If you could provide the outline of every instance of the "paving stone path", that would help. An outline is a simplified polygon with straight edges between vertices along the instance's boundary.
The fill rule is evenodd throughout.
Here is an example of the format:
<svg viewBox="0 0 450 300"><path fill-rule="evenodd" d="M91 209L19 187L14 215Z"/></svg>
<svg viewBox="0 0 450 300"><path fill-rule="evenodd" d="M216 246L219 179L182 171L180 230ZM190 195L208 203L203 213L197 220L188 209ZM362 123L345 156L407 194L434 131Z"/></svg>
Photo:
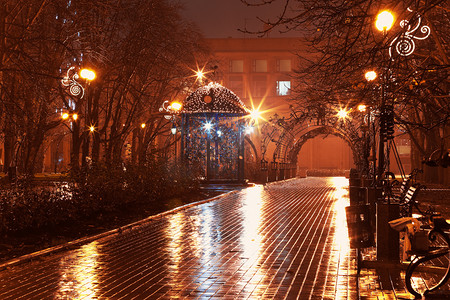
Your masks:
<svg viewBox="0 0 450 300"><path fill-rule="evenodd" d="M133 227L95 240L72 250L60 251L12 266L0 271L0 299L171 299L175 298L206 299L357 299L354 251L349 250L344 206L348 205L348 181L344 178L306 178L252 187L224 195L202 204L192 205L171 213L163 214Z"/></svg>

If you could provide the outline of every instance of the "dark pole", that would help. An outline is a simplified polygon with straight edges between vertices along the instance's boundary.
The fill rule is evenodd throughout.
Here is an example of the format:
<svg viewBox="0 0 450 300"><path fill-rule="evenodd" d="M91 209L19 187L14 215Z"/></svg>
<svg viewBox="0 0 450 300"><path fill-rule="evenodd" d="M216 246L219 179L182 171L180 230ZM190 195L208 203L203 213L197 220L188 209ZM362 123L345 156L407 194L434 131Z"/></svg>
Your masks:
<svg viewBox="0 0 450 300"><path fill-rule="evenodd" d="M385 94L385 82L387 74L386 70L383 68L382 74L381 87L381 98L380 113L379 122L380 120L379 129L379 150L378 156L379 154L378 165L378 171L377 182L381 185L382 176L384 171L384 163L385 159L384 154L384 130L383 119L385 112L385 101L386 103ZM383 36L386 37L386 28L383 28ZM382 63L384 63L384 51L382 51Z"/></svg>
<svg viewBox="0 0 450 300"><path fill-rule="evenodd" d="M206 149L207 155L206 160L207 158L206 172L206 176L207 180L210 180L211 178L211 161L210 140L210 134L211 133L207 132L207 138Z"/></svg>
<svg viewBox="0 0 450 300"><path fill-rule="evenodd" d="M379 184L382 180L382 176L384 171L384 163L385 159L384 152L384 130L382 122L384 122L381 118L382 115L384 115L385 111L384 86L384 82L382 85L382 102L380 111L379 138L379 142L378 157L379 155L378 162L378 171L377 180Z"/></svg>

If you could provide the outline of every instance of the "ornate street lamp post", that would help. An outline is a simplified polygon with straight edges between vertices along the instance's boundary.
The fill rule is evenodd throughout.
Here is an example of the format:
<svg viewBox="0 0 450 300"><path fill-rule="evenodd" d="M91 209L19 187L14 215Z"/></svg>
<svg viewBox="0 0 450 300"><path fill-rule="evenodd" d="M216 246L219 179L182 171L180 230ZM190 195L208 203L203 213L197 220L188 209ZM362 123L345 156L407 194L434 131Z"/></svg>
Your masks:
<svg viewBox="0 0 450 300"><path fill-rule="evenodd" d="M80 77L86 80L91 81L95 79L96 75L94 71L89 69L81 69L79 73L75 71L75 67L71 67L67 70L66 77L65 75L61 81L61 84L69 89L69 93L73 96L77 97L81 100L83 98L85 93L85 88L77 81Z"/></svg>
<svg viewBox="0 0 450 300"><path fill-rule="evenodd" d="M84 98L85 94L85 88L78 80L81 78L87 82L91 81L95 79L96 75L94 71L89 69L81 69L80 72L76 72L76 67L70 67L67 71L66 76L62 77L61 84L68 89L68 93L72 96L76 97L79 101L72 101L76 105L73 109L74 112L71 114L71 119L73 120L72 135L72 145L71 160L72 168L78 168L79 162L79 155L80 147L82 136L80 136L80 125L78 121L79 115L75 112L80 109L81 103L79 102ZM86 118L88 114L85 114L85 120L86 126L93 126L92 124L88 124L89 121ZM63 114L63 120L68 119L70 116L67 112L66 114ZM88 132L92 132L91 128L87 128L90 130ZM86 131L81 134L86 135Z"/></svg>
<svg viewBox="0 0 450 300"><path fill-rule="evenodd" d="M394 61L394 54L404 57L411 55L415 49L415 40L424 40L430 35L431 31L429 27L425 25L422 25L422 17L417 14L414 22L412 22L405 20L400 21L400 27L403 28L403 32L392 40L389 45L389 55L390 61ZM385 68L383 71L383 77L381 83L381 90L380 121L380 131L379 156L377 178L377 182L380 183L384 172L386 158L384 150L384 142L392 138L393 130L393 104L387 105L386 100L386 93L385 89L390 80L389 68ZM384 38L389 29L393 27L394 17L389 11L382 11L377 17L376 24L375 24L378 30L383 32ZM408 8L409 13L414 11ZM416 35L419 31L422 35ZM390 155L388 151L386 155Z"/></svg>
<svg viewBox="0 0 450 300"><path fill-rule="evenodd" d="M378 30L383 32L383 36L385 37L389 29L391 29L394 21L394 17L390 11L384 11L377 15L376 26ZM377 182L380 184L384 170L385 159L384 150L384 137L385 133L382 124L380 124L379 147L379 153L377 178ZM386 114L386 107L385 82L389 81L388 76L390 75L383 69L383 77L381 83L381 96L380 115Z"/></svg>
<svg viewBox="0 0 450 300"><path fill-rule="evenodd" d="M173 149L174 159L176 162L177 158L177 147L178 149L176 133L177 135L177 117L182 108L182 104L176 101L170 102L167 100L163 102L163 103L159 109L160 113L164 114L164 118L167 120L171 120L172 121L172 125L170 130L173 137Z"/></svg>
<svg viewBox="0 0 450 300"><path fill-rule="evenodd" d="M389 198L387 204L380 202L377 203L377 220L376 224L377 240L377 260L389 260L398 261L399 257L399 239L398 232L394 232L387 222L399 217L399 209L398 205L391 205ZM381 102L379 111L380 115L379 120L379 153L377 179L378 186L380 187L382 182L385 166L385 141L392 139L393 133L394 118L393 113L393 102L387 105L386 100L386 86L390 81L390 71L388 67L383 69L383 74L381 82ZM390 61L394 60L391 50L395 47L398 55L403 56L408 56L414 51L415 47L413 38L420 39L426 39L430 33L430 29L426 26L421 26L421 20L419 15L418 21L414 27L405 20L401 21L400 26L407 29L404 33L393 39L389 46L389 57ZM377 16L376 25L377 29L383 32L385 38L388 30L392 27L394 20L393 15L387 11L383 11ZM423 37L416 37L412 34L420 27L422 32L426 35Z"/></svg>
<svg viewBox="0 0 450 300"><path fill-rule="evenodd" d="M375 194L372 194L376 201L376 237L377 260L388 260L397 261L399 249L398 234L389 227L388 221L398 218L398 206L395 210L390 204L386 204L377 201L380 200L381 192L380 188L382 184L385 160L384 143L385 128L383 123L386 110L386 95L385 86L389 81L389 77L390 75L387 66L383 66L381 76L381 102L379 108L379 132L378 165L378 169L376 169L376 162L374 159L374 179L377 185L373 190ZM377 15L376 26L378 30L383 32L383 38L386 38L387 31L392 27L394 19L393 15L388 11L384 11ZM384 62L384 56L382 51L382 62Z"/></svg>
<svg viewBox="0 0 450 300"><path fill-rule="evenodd" d="M367 122L367 128L368 133L370 132L371 128L371 124L373 126L372 133L373 134L372 149L371 161L373 162L373 185L375 185L376 181L376 137L375 126L375 122L371 122L371 112L372 114L371 108L369 108ZM365 73L365 77L368 82L371 82L375 80L378 76L376 72L372 70ZM369 147L371 141L367 140L366 143L367 143L367 147ZM370 139L370 134L368 134L367 139L369 139ZM366 151L370 152L370 150L366 148ZM367 160L367 165L369 165L369 163ZM366 159L369 160L368 156ZM367 106L366 109L367 111Z"/></svg>

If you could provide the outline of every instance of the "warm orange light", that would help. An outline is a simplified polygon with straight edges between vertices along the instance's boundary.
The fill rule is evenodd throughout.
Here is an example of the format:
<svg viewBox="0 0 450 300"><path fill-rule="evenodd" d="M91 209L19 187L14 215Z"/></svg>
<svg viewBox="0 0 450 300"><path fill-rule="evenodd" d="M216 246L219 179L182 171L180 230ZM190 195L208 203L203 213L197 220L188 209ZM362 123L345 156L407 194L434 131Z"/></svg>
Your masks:
<svg viewBox="0 0 450 300"><path fill-rule="evenodd" d="M348 111L344 109L340 109L338 112L338 117L341 119L345 119L348 115Z"/></svg>
<svg viewBox="0 0 450 300"><path fill-rule="evenodd" d="M91 81L95 79L96 75L96 74L93 70L87 69L82 69L80 72L80 77L81 77L87 80Z"/></svg>
<svg viewBox="0 0 450 300"><path fill-rule="evenodd" d="M95 127L94 126L90 126L89 128L90 132L94 132L95 131Z"/></svg>
<svg viewBox="0 0 450 300"><path fill-rule="evenodd" d="M261 117L261 112L256 108L254 108L250 113L250 115L251 119L255 121L256 123Z"/></svg>
<svg viewBox="0 0 450 300"><path fill-rule="evenodd" d="M366 105L362 104L358 105L358 110L361 112L365 112L366 110Z"/></svg>
<svg viewBox="0 0 450 300"><path fill-rule="evenodd" d="M144 124L143 122L141 125L141 128L145 128L146 126L145 122Z"/></svg>
<svg viewBox="0 0 450 300"><path fill-rule="evenodd" d="M196 69L191 69L193 72L195 74L189 77L195 77L195 82L197 82L197 81L201 84L203 84L203 79L206 79L206 74L213 72L212 70L210 71L205 71L205 66L201 67L199 67L198 63Z"/></svg>
<svg viewBox="0 0 450 300"><path fill-rule="evenodd" d="M202 80L205 76L205 72L204 74L203 70L198 70L195 72L197 79L197 80L202 81Z"/></svg>
<svg viewBox="0 0 450 300"><path fill-rule="evenodd" d="M394 22L394 18L393 14L389 11L385 10L387 11L383 11L377 15L376 24L376 28L380 31L386 31L392 28Z"/></svg>
<svg viewBox="0 0 450 300"><path fill-rule="evenodd" d="M68 118L69 116L69 114L67 113L63 113L62 115L62 119L64 119L64 120Z"/></svg>
<svg viewBox="0 0 450 300"><path fill-rule="evenodd" d="M377 77L377 73L374 71L369 71L365 73L365 77L367 81L372 81L376 79Z"/></svg>
<svg viewBox="0 0 450 300"><path fill-rule="evenodd" d="M72 119L76 121L78 119L78 115L76 113L72 115Z"/></svg>
<svg viewBox="0 0 450 300"><path fill-rule="evenodd" d="M172 102L171 105L171 109L176 110L174 111L178 111L182 108L182 104L179 104L181 103L175 101L176 102Z"/></svg>

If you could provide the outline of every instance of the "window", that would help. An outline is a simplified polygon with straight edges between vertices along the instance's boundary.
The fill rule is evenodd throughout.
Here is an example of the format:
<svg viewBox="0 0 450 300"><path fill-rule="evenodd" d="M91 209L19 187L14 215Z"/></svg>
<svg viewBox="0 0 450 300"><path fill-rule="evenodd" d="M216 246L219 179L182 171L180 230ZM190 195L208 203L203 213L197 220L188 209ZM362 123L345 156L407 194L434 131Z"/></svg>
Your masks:
<svg viewBox="0 0 450 300"><path fill-rule="evenodd" d="M289 81L277 81L277 95L280 96L285 96L290 94L291 84L291 82Z"/></svg>
<svg viewBox="0 0 450 300"><path fill-rule="evenodd" d="M229 87L231 91L235 93L238 97L243 98L244 96L244 89L243 80L242 76L230 76L229 79Z"/></svg>
<svg viewBox="0 0 450 300"><path fill-rule="evenodd" d="M267 60L254 60L254 67L253 65L254 72L267 72Z"/></svg>
<svg viewBox="0 0 450 300"><path fill-rule="evenodd" d="M407 138L397 138L396 141L397 150L400 155L408 155L411 153L411 149L410 140Z"/></svg>
<svg viewBox="0 0 450 300"><path fill-rule="evenodd" d="M257 97L262 97L266 95L267 93L268 86L267 85L267 80L266 76L259 75L261 76L254 76L252 82L252 96Z"/></svg>
<svg viewBox="0 0 450 300"><path fill-rule="evenodd" d="M231 60L230 63L230 71L236 73L242 73L243 71L243 64L244 66L243 60Z"/></svg>
<svg viewBox="0 0 450 300"><path fill-rule="evenodd" d="M291 60L289 59L281 59L279 60L278 61L278 71L281 72L291 72Z"/></svg>

